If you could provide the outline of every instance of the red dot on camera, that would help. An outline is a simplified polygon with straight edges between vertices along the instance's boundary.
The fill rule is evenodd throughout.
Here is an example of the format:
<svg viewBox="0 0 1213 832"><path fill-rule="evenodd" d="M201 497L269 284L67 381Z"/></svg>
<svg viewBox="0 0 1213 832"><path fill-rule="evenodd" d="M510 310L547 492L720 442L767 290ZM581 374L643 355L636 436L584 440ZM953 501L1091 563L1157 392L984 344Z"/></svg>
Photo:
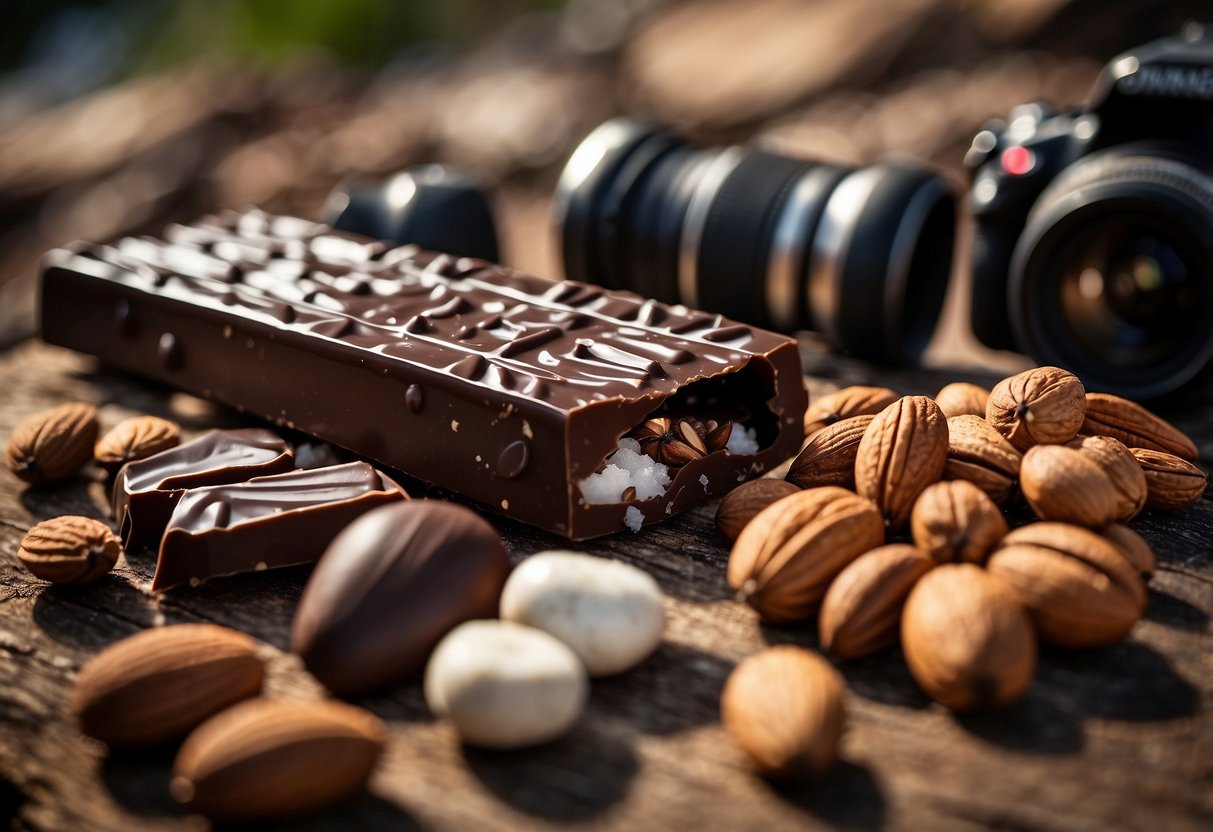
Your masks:
<svg viewBox="0 0 1213 832"><path fill-rule="evenodd" d="M1033 169L1035 162L1035 157L1032 151L1022 146L1011 146L1002 151L1000 160L1003 170L1010 175L1022 175Z"/></svg>

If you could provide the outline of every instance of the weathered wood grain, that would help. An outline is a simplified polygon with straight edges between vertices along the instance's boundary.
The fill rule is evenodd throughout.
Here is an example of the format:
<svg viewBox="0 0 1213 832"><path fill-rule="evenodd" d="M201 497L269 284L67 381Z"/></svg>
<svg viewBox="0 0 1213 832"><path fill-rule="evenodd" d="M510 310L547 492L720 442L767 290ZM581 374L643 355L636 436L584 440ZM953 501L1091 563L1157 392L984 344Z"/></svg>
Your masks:
<svg viewBox="0 0 1213 832"><path fill-rule="evenodd" d="M769 643L817 644L808 627L762 627L748 608L731 600L723 579L728 549L712 528L713 503L638 535L622 534L573 547L637 563L652 573L670 597L667 639L656 655L628 675L594 682L588 713L568 738L540 749L499 754L460 747L447 727L430 719L416 683L359 702L390 722L389 750L366 795L347 806L307 818L290 829L520 828L753 829L838 827L936 829L1209 829L1213 819L1213 500L1174 515L1148 513L1134 525L1157 549L1161 569L1151 586L1149 613L1123 644L1094 652L1045 651L1028 697L1006 713L957 718L931 703L915 687L897 651L841 667L847 680L850 723L842 748L843 763L818 785L781 793L750 774L718 724L718 694L735 661ZM0 810L20 829L205 829L202 820L181 814L166 794L173 750L112 754L82 737L61 715L66 692L78 668L100 648L139 629L166 623L207 620L234 627L261 639L270 670L268 693L285 697L322 697L323 690L286 650L291 616L309 570L300 568L215 581L197 589L152 596L147 590L153 564L148 556L133 556L98 585L68 591L30 579L12 557L23 531L40 518L68 512L104 516L105 483L85 477L55 491L26 490L8 472L0 472ZM105 426L137 412L178 419L188 431L235 423L233 415L196 400L98 368L86 358L28 341L0 355L0 437L37 409L75 398L98 402ZM807 350L815 393L846 383L878 381L908 393L931 393L959 376L992 384L997 375L943 371L882 372ZM516 560L541 549L568 543L507 521L497 520ZM1213 424L1208 407L1168 414L1197 437L1206 466L1213 455Z"/></svg>

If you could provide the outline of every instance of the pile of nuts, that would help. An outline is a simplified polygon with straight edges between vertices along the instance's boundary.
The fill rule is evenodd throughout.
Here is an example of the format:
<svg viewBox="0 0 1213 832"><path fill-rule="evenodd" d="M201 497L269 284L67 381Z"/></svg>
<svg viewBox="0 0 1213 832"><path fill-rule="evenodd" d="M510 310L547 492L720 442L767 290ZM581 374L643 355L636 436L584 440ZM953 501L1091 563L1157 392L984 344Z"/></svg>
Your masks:
<svg viewBox="0 0 1213 832"><path fill-rule="evenodd" d="M911 673L925 693L956 711L1006 706L1026 692L1035 670L1038 642L1070 648L1096 647L1122 640L1144 613L1155 558L1148 544L1126 525L1145 507L1173 511L1201 499L1209 478L1196 464L1197 448L1186 435L1138 404L1113 395L1086 392L1078 378L1059 368L1041 367L1004 379L989 392L968 383L948 384L934 399L870 387L849 387L814 403L805 415L807 442L783 481L761 480L741 485L722 500L717 516L717 528L734 542L726 574L730 588L771 623L817 620L821 649L840 660L855 659L900 643ZM797 648L775 648L741 663L721 703L726 725L764 773L819 770L839 732L841 684L803 681L833 673L829 664ZM831 701L794 704L785 727L753 729L744 698L733 695L752 673L767 687L799 690L801 699L827 695ZM1039 520L1011 530L1002 509L1015 507L1022 499Z"/></svg>

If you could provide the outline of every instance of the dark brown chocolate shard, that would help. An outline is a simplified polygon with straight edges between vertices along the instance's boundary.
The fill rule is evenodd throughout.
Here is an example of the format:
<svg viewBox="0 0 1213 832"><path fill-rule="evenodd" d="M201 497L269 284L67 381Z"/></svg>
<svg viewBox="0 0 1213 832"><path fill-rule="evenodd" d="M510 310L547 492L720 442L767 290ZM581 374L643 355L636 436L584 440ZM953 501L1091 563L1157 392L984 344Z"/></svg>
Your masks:
<svg viewBox="0 0 1213 832"><path fill-rule="evenodd" d="M214 577L314 562L342 529L370 509L408 498L401 486L366 463L356 462L254 478L244 482L195 488L182 495L171 516L160 547L152 590L162 590L182 585L194 585Z"/></svg>
<svg viewBox="0 0 1213 832"><path fill-rule="evenodd" d="M323 225L253 211L207 218L165 243L142 237L134 248L94 246L88 256L63 249L47 255L42 282L42 333L46 341L98 355L105 361L294 427L528 522L578 540L662 520L776 465L799 450L806 401L796 341L717 316L573 282L557 283L469 259L399 248L371 257L367 239L338 233ZM751 441L718 449L673 471L664 493L629 502L586 503L580 485L602 468L621 438L651 415L668 412L700 417L725 413ZM494 469L504 449L522 439L531 447L529 465L515 477L500 476ZM239 245L241 273L235 281L214 262L228 241ZM180 347L167 364L156 351L165 333ZM277 313L285 305L294 311L290 322ZM328 327L342 319L358 322L353 327ZM161 286L148 273L169 275ZM351 279L371 290L351 291Z"/></svg>
<svg viewBox="0 0 1213 832"><path fill-rule="evenodd" d="M175 506L186 489L244 481L253 477L282 473L295 468L293 456L286 443L274 433L262 428L209 432L191 441L138 461L126 464L116 477L113 495L113 509L124 548L128 551L157 548Z"/></svg>

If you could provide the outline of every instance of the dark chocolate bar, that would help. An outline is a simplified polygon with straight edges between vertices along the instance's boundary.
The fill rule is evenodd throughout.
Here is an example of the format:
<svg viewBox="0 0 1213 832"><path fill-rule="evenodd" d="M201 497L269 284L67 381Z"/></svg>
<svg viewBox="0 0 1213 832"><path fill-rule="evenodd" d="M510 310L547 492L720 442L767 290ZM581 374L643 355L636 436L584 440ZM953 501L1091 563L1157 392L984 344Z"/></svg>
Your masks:
<svg viewBox="0 0 1213 832"><path fill-rule="evenodd" d="M166 230L165 240L129 237L113 246L79 245L47 254L42 279L42 335L47 341L97 355L111 364L155 378L310 434L464 495L520 520L578 539L662 520L775 465L799 449L806 400L797 345L792 339L713 315L571 281L556 283L477 260L396 248L310 222L253 212L223 215ZM653 414L731 420L741 441L656 472L648 485L588 499L582 489L590 476L603 472L623 437Z"/></svg>
<svg viewBox="0 0 1213 832"><path fill-rule="evenodd" d="M129 551L158 547L173 510L185 489L245 481L253 477L280 473L294 469L294 459L285 442L271 431L260 429L209 431L196 439L141 460L125 464L114 483L113 508L124 547Z"/></svg>
<svg viewBox="0 0 1213 832"><path fill-rule="evenodd" d="M316 561L339 531L370 509L408 498L402 487L363 461L254 478L240 483L193 488L181 497L172 513L161 546L151 589L162 590L185 584L193 585L214 577Z"/></svg>

